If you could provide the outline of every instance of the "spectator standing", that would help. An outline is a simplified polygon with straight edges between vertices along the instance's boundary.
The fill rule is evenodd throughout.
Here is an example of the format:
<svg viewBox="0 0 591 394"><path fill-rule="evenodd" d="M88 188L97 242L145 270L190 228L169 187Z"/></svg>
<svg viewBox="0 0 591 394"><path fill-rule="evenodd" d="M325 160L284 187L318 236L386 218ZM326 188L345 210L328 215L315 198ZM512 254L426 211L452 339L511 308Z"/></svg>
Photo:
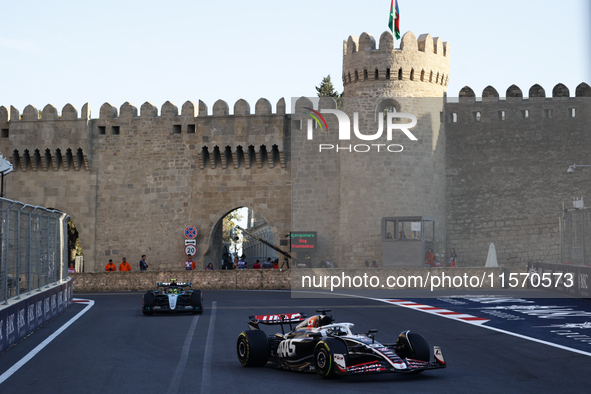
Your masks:
<svg viewBox="0 0 591 394"><path fill-rule="evenodd" d="M194 260L193 262L192 254L191 256L189 253L188 258L185 262L185 270L193 270L196 268L196 264Z"/></svg>
<svg viewBox="0 0 591 394"><path fill-rule="evenodd" d="M146 260L146 255L142 255L139 264L140 271L146 271L148 269L148 265L145 260Z"/></svg>
<svg viewBox="0 0 591 394"><path fill-rule="evenodd" d="M238 262L239 260L237 256L234 257L233 268L231 269L237 269L238 267Z"/></svg>
<svg viewBox="0 0 591 394"><path fill-rule="evenodd" d="M74 273L76 272L75 267L73 262L70 262L68 266L68 273Z"/></svg>
<svg viewBox="0 0 591 394"><path fill-rule="evenodd" d="M261 269L261 265L259 260L257 259L255 263L252 268L255 269Z"/></svg>
<svg viewBox="0 0 591 394"><path fill-rule="evenodd" d="M206 270L214 270L213 264L211 263L210 262L206 268Z"/></svg>
<svg viewBox="0 0 591 394"><path fill-rule="evenodd" d="M271 269L272 267L271 258L267 258L267 260L263 263L262 268L265 269Z"/></svg>
<svg viewBox="0 0 591 394"><path fill-rule="evenodd" d="M454 248L453 247L450 251L450 258L447 265L449 266L447 267L456 267L457 257L457 255Z"/></svg>
<svg viewBox="0 0 591 394"><path fill-rule="evenodd" d="M123 256L122 261L119 267L119 271L124 272L126 272L131 271L131 267L129 263L127 262L125 256L124 258Z"/></svg>
<svg viewBox="0 0 591 394"><path fill-rule="evenodd" d="M111 272L116 271L117 271L116 265L114 264L112 259L109 259L109 261L105 267L105 271Z"/></svg>
<svg viewBox="0 0 591 394"><path fill-rule="evenodd" d="M371 266L371 268L378 268L378 265L376 261L374 260L373 259Z"/></svg>
<svg viewBox="0 0 591 394"><path fill-rule="evenodd" d="M428 252L425 256L425 266L434 267L435 267L434 260L434 255L431 248L428 248Z"/></svg>
<svg viewBox="0 0 591 394"><path fill-rule="evenodd" d="M245 257L244 253L238 261L237 264L237 268L240 269L247 269L247 265L246 256Z"/></svg>

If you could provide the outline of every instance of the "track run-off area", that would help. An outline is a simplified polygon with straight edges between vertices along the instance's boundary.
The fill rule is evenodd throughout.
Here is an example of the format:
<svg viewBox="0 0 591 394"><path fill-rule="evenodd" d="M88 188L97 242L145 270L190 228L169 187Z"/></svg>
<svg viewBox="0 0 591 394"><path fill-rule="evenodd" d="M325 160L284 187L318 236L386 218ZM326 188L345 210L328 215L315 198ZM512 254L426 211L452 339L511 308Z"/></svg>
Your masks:
<svg viewBox="0 0 591 394"><path fill-rule="evenodd" d="M591 302L570 298L535 298L458 292L437 298L385 297L381 299L358 297L327 298L310 294L305 298L293 298L290 291L205 291L204 296L205 312L201 315L184 314L144 316L141 312L142 292L108 293L74 293L75 298L89 302L77 302L64 313L0 356L0 393L32 392L47 393L253 393L275 391L285 393L320 392L367 393L380 392L460 393L535 392L588 392L591 366ZM251 315L302 312L312 316L318 308L331 309L336 322L354 322L353 332L363 333L370 329L377 329L376 339L381 342L394 342L401 331L409 329L423 335L431 345L441 346L448 367L444 370L428 371L413 375L389 374L349 377L333 380L322 380L313 373L298 373L270 368L243 368L236 358L236 341ZM280 326L261 326L268 335L280 331Z"/></svg>

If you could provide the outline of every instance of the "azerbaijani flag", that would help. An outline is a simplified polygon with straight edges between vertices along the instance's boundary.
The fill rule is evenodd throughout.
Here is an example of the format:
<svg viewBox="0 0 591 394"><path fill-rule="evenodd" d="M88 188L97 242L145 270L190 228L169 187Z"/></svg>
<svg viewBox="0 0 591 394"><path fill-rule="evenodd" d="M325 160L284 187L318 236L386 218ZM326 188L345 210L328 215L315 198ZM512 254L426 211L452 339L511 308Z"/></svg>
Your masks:
<svg viewBox="0 0 591 394"><path fill-rule="evenodd" d="M392 32L395 36L396 39L400 39L400 29L399 24L400 16L398 4L397 0L392 0L391 5L389 21L389 27Z"/></svg>

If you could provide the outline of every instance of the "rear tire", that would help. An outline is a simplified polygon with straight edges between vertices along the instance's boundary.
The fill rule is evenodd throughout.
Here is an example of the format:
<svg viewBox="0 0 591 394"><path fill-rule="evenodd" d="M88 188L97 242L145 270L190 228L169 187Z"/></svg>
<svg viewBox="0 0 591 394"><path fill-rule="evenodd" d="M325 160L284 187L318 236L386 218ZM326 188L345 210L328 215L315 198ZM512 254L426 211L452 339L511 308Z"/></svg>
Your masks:
<svg viewBox="0 0 591 394"><path fill-rule="evenodd" d="M200 290L194 290L191 294L191 306L198 308L200 309L193 311L193 314L202 314L203 312L203 298L202 291Z"/></svg>
<svg viewBox="0 0 591 394"><path fill-rule="evenodd" d="M346 375L346 366L348 362L348 352L347 347L341 340L329 338L318 342L314 351L314 361L315 371L317 375L324 379L330 379ZM335 360L335 357L339 358L343 356L343 360Z"/></svg>
<svg viewBox="0 0 591 394"><path fill-rule="evenodd" d="M249 330L241 333L238 338L237 343L237 352L238 358L241 364L246 367L262 367L268 362L270 355L270 351L269 342L266 334L260 330Z"/></svg>
<svg viewBox="0 0 591 394"><path fill-rule="evenodd" d="M153 313L153 308L155 304L155 296L153 292L147 292L143 297L143 304L142 311L144 315L152 315Z"/></svg>

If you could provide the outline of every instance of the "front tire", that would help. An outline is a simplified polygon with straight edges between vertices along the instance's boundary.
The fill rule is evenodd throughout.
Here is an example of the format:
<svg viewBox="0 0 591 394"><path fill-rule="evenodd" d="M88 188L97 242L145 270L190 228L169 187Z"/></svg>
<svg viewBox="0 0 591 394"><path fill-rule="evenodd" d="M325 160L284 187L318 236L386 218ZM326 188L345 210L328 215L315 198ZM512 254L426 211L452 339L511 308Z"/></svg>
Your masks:
<svg viewBox="0 0 591 394"><path fill-rule="evenodd" d="M430 349L427 341L422 335L408 331L400 333L398 340L397 339L398 349L397 354L402 358L408 358L428 362L430 361Z"/></svg>
<svg viewBox="0 0 591 394"><path fill-rule="evenodd" d="M193 311L193 314L202 314L203 312L203 298L202 291L200 290L194 290L191 294L191 306L198 308Z"/></svg>
<svg viewBox="0 0 591 394"><path fill-rule="evenodd" d="M315 373L322 378L326 378L330 379L346 375L346 367L348 360L348 351L346 345L341 340L329 338L319 342L315 347L314 356Z"/></svg>
<svg viewBox="0 0 591 394"><path fill-rule="evenodd" d="M143 297L142 303L143 303L142 311L144 315L151 315L153 314L153 310L155 303L155 297L154 293L150 292L147 292Z"/></svg>
<svg viewBox="0 0 591 394"><path fill-rule="evenodd" d="M269 342L266 334L260 330L249 330L241 333L238 338L237 343L237 352L238 358L241 364L246 367L262 367L268 362L270 354Z"/></svg>

